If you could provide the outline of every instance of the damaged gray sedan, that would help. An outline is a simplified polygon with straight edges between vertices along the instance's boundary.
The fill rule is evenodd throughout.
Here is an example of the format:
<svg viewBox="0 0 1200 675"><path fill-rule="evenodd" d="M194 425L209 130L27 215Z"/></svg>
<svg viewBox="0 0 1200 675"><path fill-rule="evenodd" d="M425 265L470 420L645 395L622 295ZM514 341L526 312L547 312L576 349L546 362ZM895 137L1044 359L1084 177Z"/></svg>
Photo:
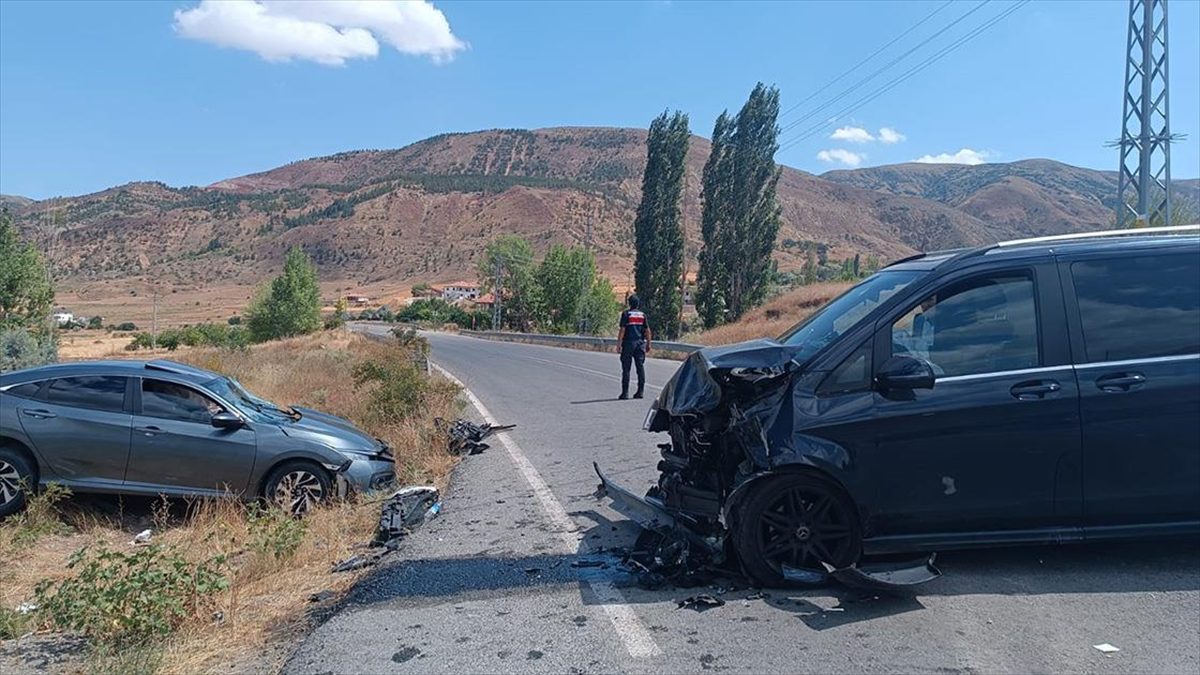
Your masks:
<svg viewBox="0 0 1200 675"><path fill-rule="evenodd" d="M665 433L657 485L641 498L601 477L615 503L633 519L719 561L737 561L748 576L765 585L818 580L827 574L862 585L910 585L937 575L930 565L884 568L869 558L974 546L1045 543L1200 533L1200 229L1193 227L1028 240L909 258L861 282L777 340L760 340L695 352L678 370L645 417L646 430Z"/></svg>

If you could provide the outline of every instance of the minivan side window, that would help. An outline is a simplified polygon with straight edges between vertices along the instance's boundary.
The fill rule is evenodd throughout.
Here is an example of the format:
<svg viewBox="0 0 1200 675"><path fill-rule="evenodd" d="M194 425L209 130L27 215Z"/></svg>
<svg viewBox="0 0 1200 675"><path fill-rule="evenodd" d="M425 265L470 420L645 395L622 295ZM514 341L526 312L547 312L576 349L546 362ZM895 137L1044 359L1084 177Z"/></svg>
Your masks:
<svg viewBox="0 0 1200 675"><path fill-rule="evenodd" d="M1078 303L1085 350L1083 363L1140 359L1200 353L1200 255L1183 253L1086 260L1071 263L1070 271Z"/></svg>
<svg viewBox="0 0 1200 675"><path fill-rule="evenodd" d="M223 411L222 407L212 399L189 387L176 383L151 379L142 379L142 415L146 416L207 424L211 423L213 415Z"/></svg>
<svg viewBox="0 0 1200 675"><path fill-rule="evenodd" d="M43 397L46 402L59 405L115 412L121 412L124 408L126 377L102 376L79 376L52 380Z"/></svg>
<svg viewBox="0 0 1200 675"><path fill-rule="evenodd" d="M1024 271L974 278L950 285L925 298L891 326L892 354L913 356L928 361L938 377L947 377L1008 371L1038 367L1041 363L1038 319L1033 277Z"/></svg>

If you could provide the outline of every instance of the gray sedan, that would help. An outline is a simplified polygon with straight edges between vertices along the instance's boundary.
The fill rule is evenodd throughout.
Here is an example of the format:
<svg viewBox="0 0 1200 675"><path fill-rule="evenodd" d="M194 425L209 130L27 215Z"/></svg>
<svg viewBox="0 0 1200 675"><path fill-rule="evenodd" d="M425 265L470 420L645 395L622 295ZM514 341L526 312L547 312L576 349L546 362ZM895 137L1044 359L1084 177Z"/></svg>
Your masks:
<svg viewBox="0 0 1200 675"><path fill-rule="evenodd" d="M94 361L52 365L0 374L0 518L22 509L27 487L55 482L76 491L190 497L235 494L248 499L264 497L298 514L330 496L389 488L394 482L394 462L389 448L342 418L303 408L282 407L251 394L235 380L216 373L169 361Z"/></svg>

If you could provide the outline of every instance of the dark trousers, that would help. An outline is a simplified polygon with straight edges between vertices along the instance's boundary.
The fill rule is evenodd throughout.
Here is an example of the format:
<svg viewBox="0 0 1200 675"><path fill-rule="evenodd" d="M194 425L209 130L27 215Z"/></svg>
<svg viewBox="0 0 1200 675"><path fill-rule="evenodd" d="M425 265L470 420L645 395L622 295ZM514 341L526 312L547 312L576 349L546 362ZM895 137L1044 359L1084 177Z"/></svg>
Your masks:
<svg viewBox="0 0 1200 675"><path fill-rule="evenodd" d="M645 349L641 346L623 346L620 356L622 371L622 394L628 394L631 366L636 364L636 368L638 384L636 393L642 394L645 386L645 371L644 367L645 357Z"/></svg>

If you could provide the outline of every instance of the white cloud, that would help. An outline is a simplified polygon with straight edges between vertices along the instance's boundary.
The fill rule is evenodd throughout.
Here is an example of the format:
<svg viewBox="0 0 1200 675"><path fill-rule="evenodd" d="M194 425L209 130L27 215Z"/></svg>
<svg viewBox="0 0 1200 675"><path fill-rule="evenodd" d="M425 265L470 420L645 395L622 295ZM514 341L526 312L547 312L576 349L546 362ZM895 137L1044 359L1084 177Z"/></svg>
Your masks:
<svg viewBox="0 0 1200 675"><path fill-rule="evenodd" d="M846 126L837 129L830 135L830 139L845 141L856 143L867 143L875 140L875 137L870 134L865 128Z"/></svg>
<svg viewBox="0 0 1200 675"><path fill-rule="evenodd" d="M951 154L947 153L943 153L936 155L925 155L912 161L919 163L944 164L955 164L976 165L985 163L990 154L985 151L978 151L968 148L962 148L958 152Z"/></svg>
<svg viewBox="0 0 1200 675"><path fill-rule="evenodd" d="M838 163L852 167L857 167L866 159L866 155L862 153L857 153L842 149L829 149L827 150L821 150L816 156L818 160L830 163Z"/></svg>
<svg viewBox="0 0 1200 675"><path fill-rule="evenodd" d="M379 40L387 43L402 53L430 57L437 62L449 60L468 45L454 35L444 14L426 0L202 0L196 7L175 11L173 28L183 37L211 43L223 47L252 51L267 61L281 62L299 59L330 65L343 65L347 59L374 58L379 54Z"/></svg>
<svg viewBox="0 0 1200 675"><path fill-rule="evenodd" d="M878 139L881 143L888 144L894 144L906 140L906 136L892 128L884 127L879 130Z"/></svg>

